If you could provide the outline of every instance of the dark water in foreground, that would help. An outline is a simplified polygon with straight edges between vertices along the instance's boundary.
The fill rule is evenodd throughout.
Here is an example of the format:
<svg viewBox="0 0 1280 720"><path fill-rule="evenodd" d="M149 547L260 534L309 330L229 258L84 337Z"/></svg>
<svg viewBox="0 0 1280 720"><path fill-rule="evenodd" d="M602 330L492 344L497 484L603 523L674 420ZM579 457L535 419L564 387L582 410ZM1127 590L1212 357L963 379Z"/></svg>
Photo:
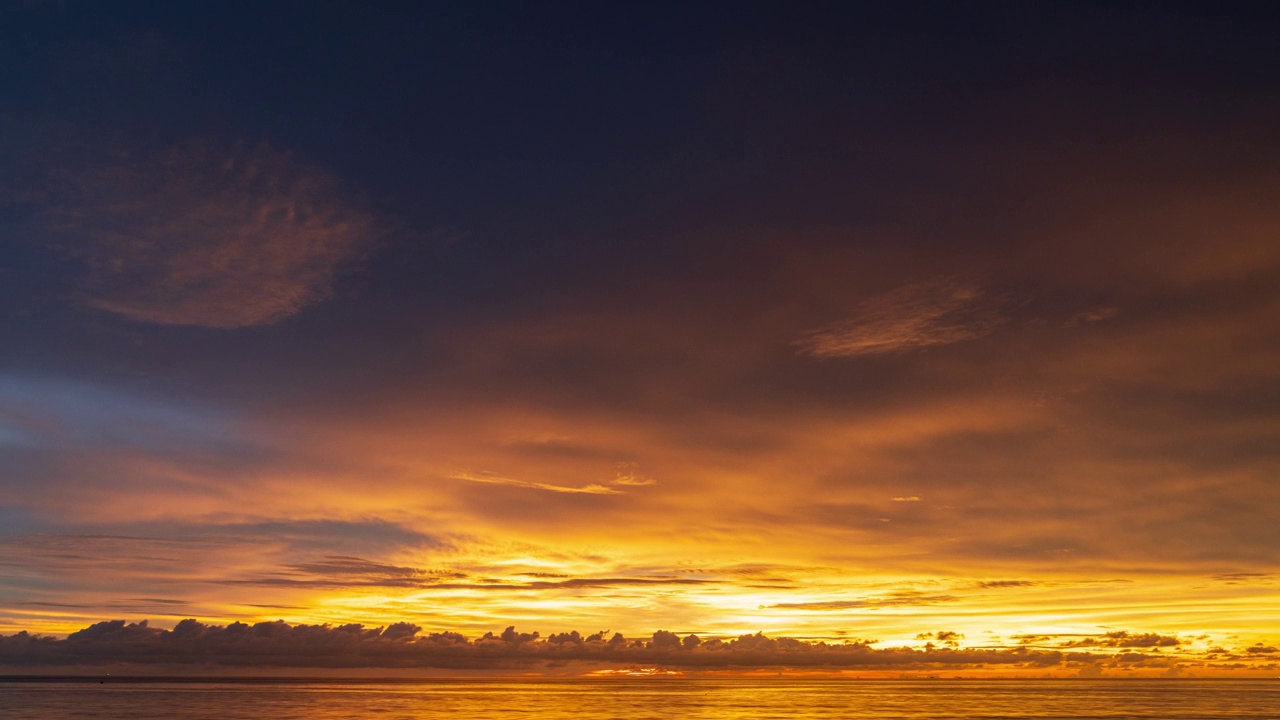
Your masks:
<svg viewBox="0 0 1280 720"><path fill-rule="evenodd" d="M1164 720L1202 720L1226 718L1280 719L1280 680L914 680L910 681L757 679L731 680L642 679L599 681L480 681L377 684L96 683L0 683L0 718L75 719L259 720L364 718L481 720L494 718L670 720L688 718L726 720L741 718L994 718L1081 719L1158 718Z"/></svg>

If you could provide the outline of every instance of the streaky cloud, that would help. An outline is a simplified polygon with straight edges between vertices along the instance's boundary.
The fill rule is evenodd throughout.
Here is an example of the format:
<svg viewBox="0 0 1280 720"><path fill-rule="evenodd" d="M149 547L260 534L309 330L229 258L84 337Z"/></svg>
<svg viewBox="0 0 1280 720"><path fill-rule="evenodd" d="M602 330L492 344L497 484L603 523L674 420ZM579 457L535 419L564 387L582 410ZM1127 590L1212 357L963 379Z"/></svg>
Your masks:
<svg viewBox="0 0 1280 720"><path fill-rule="evenodd" d="M1106 321L1114 317L1119 314L1119 308L1112 306L1107 306L1075 314L1075 315L1063 325L1066 327L1076 327L1082 324L1089 323Z"/></svg>
<svg viewBox="0 0 1280 720"><path fill-rule="evenodd" d="M570 487L538 482L515 479L488 473L479 473L464 472L452 474L451 478L475 483L501 485L560 493L605 495L623 494L620 490L601 484L590 484L579 487Z"/></svg>
<svg viewBox="0 0 1280 720"><path fill-rule="evenodd" d="M984 589L1017 588L1038 586L1043 583L1029 580L991 580L989 581L981 581L977 583L977 587Z"/></svg>
<svg viewBox="0 0 1280 720"><path fill-rule="evenodd" d="M800 352L821 359L844 358L895 353L957 343L987 336L1007 320L1000 299L989 295L978 285L960 278L953 277L909 284L865 300L858 304L850 318L804 333L796 343Z"/></svg>
<svg viewBox="0 0 1280 720"><path fill-rule="evenodd" d="M855 609L869 609L891 607L930 605L956 600L957 596L945 595L905 595L899 596L840 601L830 601L791 603L781 603L764 606L764 608L821 611L833 611Z"/></svg>

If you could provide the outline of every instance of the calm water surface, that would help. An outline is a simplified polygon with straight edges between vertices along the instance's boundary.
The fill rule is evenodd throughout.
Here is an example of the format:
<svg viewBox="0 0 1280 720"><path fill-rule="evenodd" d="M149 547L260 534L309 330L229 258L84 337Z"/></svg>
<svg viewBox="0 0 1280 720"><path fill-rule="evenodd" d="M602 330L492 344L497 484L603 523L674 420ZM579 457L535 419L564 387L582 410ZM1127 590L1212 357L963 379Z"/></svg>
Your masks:
<svg viewBox="0 0 1280 720"><path fill-rule="evenodd" d="M344 718L463 719L518 718L598 720L781 718L1033 718L1082 719L1159 718L1163 720L1204 720L1225 718L1280 719L1280 680L1085 680L1027 681L936 680L930 681L696 680L647 679L611 681L531 682L479 681L400 684L17 683L0 683L0 718L59 719L68 718L111 719L239 720L332 719Z"/></svg>

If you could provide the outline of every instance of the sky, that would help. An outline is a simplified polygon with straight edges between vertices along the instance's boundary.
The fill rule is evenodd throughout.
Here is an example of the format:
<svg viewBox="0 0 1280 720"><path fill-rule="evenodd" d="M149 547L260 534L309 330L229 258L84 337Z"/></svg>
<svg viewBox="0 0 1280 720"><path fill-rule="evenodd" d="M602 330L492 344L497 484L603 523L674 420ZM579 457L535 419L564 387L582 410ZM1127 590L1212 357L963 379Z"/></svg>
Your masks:
<svg viewBox="0 0 1280 720"><path fill-rule="evenodd" d="M168 665L269 671L280 667L607 672L620 667L705 672L758 668L1080 675L1276 675L1280 662L1280 330L1280 12L1262 3L1155 3L94 3L7 0L0 16L0 669Z"/></svg>

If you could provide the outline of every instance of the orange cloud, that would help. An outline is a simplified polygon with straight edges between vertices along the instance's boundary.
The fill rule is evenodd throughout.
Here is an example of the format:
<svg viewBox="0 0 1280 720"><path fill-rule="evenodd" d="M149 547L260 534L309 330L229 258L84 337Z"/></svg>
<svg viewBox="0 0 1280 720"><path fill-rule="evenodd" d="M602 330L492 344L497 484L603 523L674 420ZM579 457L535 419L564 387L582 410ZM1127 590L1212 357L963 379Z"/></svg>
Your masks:
<svg viewBox="0 0 1280 720"><path fill-rule="evenodd" d="M588 494L604 495L613 494L619 494L623 491L600 484L591 484L579 487L570 487L538 482L520 480L487 473L476 473L462 472L449 476L455 479L484 484L503 485L513 487L542 490L559 493Z"/></svg>

